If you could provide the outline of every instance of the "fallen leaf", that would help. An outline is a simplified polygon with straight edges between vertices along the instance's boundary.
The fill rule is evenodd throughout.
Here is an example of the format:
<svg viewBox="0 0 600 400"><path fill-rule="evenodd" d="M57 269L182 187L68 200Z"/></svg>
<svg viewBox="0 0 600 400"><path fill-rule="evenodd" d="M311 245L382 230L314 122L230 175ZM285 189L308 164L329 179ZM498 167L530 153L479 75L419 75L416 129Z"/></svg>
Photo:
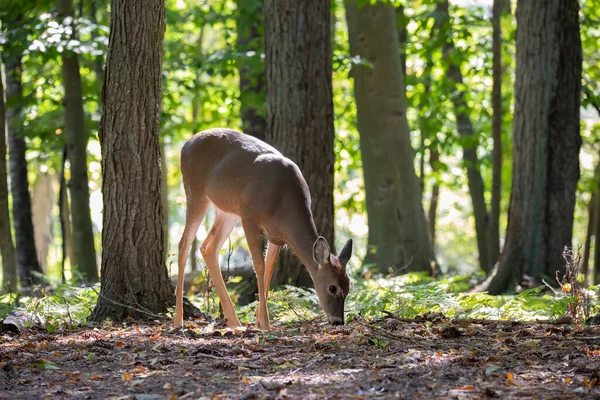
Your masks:
<svg viewBox="0 0 600 400"><path fill-rule="evenodd" d="M514 384L514 377L513 373L508 372L506 377L507 383L511 385Z"/></svg>
<svg viewBox="0 0 600 400"><path fill-rule="evenodd" d="M34 367L42 369L59 369L59 367L55 363L45 359L37 359L33 365Z"/></svg>
<svg viewBox="0 0 600 400"><path fill-rule="evenodd" d="M163 385L163 389L171 390L174 389L174 385L170 383L166 383Z"/></svg>
<svg viewBox="0 0 600 400"><path fill-rule="evenodd" d="M93 375L95 376L91 376L90 375L89 380L95 381L98 381L103 379L102 377L98 375Z"/></svg>
<svg viewBox="0 0 600 400"><path fill-rule="evenodd" d="M454 387L454 390L465 390L467 391L474 390L474 386L472 385L466 385L464 386L458 386Z"/></svg>

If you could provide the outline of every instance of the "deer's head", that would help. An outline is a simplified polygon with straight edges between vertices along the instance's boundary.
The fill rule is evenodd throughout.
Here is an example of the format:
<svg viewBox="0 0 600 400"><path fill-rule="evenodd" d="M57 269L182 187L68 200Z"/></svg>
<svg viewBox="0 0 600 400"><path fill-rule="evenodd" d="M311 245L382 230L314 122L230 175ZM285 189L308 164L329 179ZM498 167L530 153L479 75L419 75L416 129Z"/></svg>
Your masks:
<svg viewBox="0 0 600 400"><path fill-rule="evenodd" d="M353 244L352 239L349 239L338 256L331 253L330 248L327 242L323 237L319 237L313 245L313 256L314 260L318 265L318 269L313 279L318 297L321 305L330 324L335 325L344 325L344 303L349 291L350 283L346 270L346 266L352 254Z"/></svg>

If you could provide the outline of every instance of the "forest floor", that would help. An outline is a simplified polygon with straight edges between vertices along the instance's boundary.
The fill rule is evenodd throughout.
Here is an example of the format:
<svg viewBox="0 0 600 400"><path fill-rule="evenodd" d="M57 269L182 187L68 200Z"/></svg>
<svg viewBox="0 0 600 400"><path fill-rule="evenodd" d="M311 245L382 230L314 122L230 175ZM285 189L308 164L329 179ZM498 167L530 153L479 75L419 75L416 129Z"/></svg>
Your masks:
<svg viewBox="0 0 600 400"><path fill-rule="evenodd" d="M478 399L482 398L527 399L600 398L600 327L539 324L476 320L449 320L440 316L431 315L416 319L385 318L371 323L358 319L342 327L329 326L321 320L276 327L269 333L249 328L235 332L201 322L189 322L186 330L173 330L171 323L104 325L51 334L30 328L19 335L8 333L0 334L0 398L19 399L220 399L316 399L435 398Z"/></svg>

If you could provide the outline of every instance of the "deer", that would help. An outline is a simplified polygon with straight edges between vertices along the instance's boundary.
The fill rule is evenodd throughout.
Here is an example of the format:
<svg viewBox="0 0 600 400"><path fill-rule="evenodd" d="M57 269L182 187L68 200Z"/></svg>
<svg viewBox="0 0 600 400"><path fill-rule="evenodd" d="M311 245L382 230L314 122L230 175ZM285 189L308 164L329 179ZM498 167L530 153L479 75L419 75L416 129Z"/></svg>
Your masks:
<svg viewBox="0 0 600 400"><path fill-rule="evenodd" d="M195 134L183 146L180 152L180 165L186 200L186 215L185 226L179 245L176 297L176 311L174 322L176 328L183 327L183 298L184 272L190 248L210 204L215 208L214 222L200 250L220 301L228 328L242 327L223 281L218 259L218 253L239 220L243 228L258 284L258 301L256 315L259 328L267 331L271 329L267 305L268 291L278 255L282 246L286 245L295 253L306 268L313 282L320 305L329 323L335 325L344 325L344 304L349 291L350 283L346 268L352 254L353 240L349 239L338 256L333 254L326 239L318 234L311 210L311 198L308 185L297 165L273 147L254 137L235 130L220 128L212 128ZM267 251L264 257L261 241L263 235L267 240Z"/></svg>

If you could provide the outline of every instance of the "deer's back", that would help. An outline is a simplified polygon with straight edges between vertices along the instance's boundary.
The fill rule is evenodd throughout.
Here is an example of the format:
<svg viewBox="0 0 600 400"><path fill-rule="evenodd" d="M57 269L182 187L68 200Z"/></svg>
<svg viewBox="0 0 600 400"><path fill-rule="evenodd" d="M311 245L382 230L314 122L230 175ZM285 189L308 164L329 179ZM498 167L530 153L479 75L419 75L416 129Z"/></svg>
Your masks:
<svg viewBox="0 0 600 400"><path fill-rule="evenodd" d="M230 129L210 129L197 134L186 142L181 151L181 167L185 189L188 197L206 195L214 205L223 211L243 217L253 217L264 218L277 212L289 198L301 199L310 205L310 198L307 185L298 167L273 147L251 136Z"/></svg>

